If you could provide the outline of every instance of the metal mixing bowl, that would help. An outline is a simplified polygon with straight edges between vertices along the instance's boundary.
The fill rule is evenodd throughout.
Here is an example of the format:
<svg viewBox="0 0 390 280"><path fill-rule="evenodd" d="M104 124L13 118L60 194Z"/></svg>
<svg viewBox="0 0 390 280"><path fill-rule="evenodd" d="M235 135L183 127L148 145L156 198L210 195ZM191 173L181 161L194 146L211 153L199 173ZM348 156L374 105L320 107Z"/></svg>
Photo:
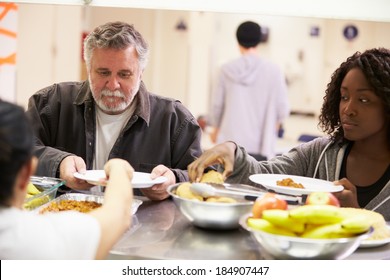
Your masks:
<svg viewBox="0 0 390 280"><path fill-rule="evenodd" d="M234 198L239 202L235 203L225 203L207 202L182 198L176 195L175 191L182 182L168 187L167 191L172 197L176 205L184 216L194 225L203 228L222 230L238 228L239 226L239 219L246 213L250 212L253 205L253 201L247 201L243 198L239 196L229 196Z"/></svg>
<svg viewBox="0 0 390 280"><path fill-rule="evenodd" d="M239 221L240 225L246 230L249 231L260 246L264 250L273 257L277 259L344 259L353 253L359 246L362 241L371 235L373 231L372 226L369 231L360 235L353 237L347 238L315 239L285 236L273 234L251 228L247 224L247 220L251 215L246 213Z"/></svg>

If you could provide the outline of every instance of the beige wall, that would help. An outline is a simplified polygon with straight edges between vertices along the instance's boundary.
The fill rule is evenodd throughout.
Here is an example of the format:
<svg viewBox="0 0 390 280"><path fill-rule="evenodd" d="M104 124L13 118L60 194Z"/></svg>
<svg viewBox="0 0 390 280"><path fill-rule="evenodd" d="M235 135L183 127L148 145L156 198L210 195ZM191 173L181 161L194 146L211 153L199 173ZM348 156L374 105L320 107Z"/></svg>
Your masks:
<svg viewBox="0 0 390 280"><path fill-rule="evenodd" d="M79 79L80 73L81 34L80 30L81 26L81 7L69 6L33 5L20 4L18 11L17 66L16 67L17 71L16 92L16 102L21 105L26 106L28 97L39 89L56 82Z"/></svg>
<svg viewBox="0 0 390 280"><path fill-rule="evenodd" d="M123 20L134 24L149 43L151 52L149 64L144 74L144 80L149 90L158 94L181 100L192 112L195 116L207 113L210 95L219 66L224 62L239 55L234 35L237 25L244 20L254 20L270 28L269 42L260 48L260 54L270 58L281 66L290 82L289 93L291 103L294 110L319 112L325 87L332 73L345 58L356 51L378 46L390 47L390 23L384 23L295 17L267 16L242 14L138 9L97 7L59 6L19 4L19 27L17 69L17 102L26 107L28 97L38 89L56 82L80 79L82 67L81 60L81 35L83 31L88 31L97 25L112 20ZM347 42L342 36L342 28L348 23L355 23L361 33L355 42ZM188 27L187 31L176 31L175 26L179 20L184 20ZM309 33L311 26L320 27L320 37L310 37ZM303 59L299 61L299 55L303 55Z"/></svg>

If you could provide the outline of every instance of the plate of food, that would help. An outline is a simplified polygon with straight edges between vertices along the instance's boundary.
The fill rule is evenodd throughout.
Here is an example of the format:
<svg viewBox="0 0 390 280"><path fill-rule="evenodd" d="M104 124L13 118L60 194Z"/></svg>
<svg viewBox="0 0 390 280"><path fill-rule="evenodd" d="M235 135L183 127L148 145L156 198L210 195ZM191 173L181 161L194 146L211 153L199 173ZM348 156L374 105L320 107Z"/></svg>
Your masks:
<svg viewBox="0 0 390 280"><path fill-rule="evenodd" d="M387 244L390 243L390 237L383 239L370 239L362 240L361 244L360 244L359 248L370 248L382 246ZM390 226L389 229L390 231Z"/></svg>
<svg viewBox="0 0 390 280"><path fill-rule="evenodd" d="M166 182L167 178L162 176L158 177L154 179L151 179L151 174L142 172L134 172L133 176L132 183L133 188L147 188L152 186L156 184L160 184ZM84 180L93 185L105 186L106 182L106 175L104 170L88 170L83 174L78 172L74 173L74 177L79 179Z"/></svg>
<svg viewBox="0 0 390 280"><path fill-rule="evenodd" d="M343 190L345 188L341 185L334 185L333 182L312 178L300 176L280 174L254 174L248 178L255 183L262 185L265 188L279 193L291 195L305 195L309 194L313 192L338 192Z"/></svg>

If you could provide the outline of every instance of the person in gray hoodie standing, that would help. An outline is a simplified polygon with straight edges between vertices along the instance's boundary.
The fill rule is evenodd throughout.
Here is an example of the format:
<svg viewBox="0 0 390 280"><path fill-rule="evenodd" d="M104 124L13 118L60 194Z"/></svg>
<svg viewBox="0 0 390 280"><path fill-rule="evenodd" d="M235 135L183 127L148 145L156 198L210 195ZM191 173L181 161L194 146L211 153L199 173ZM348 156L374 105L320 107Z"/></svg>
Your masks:
<svg viewBox="0 0 390 280"><path fill-rule="evenodd" d="M214 130L211 137L214 143L221 143L229 140L237 142L258 160L276 156L275 148L279 126L290 113L286 81L281 69L271 61L259 56L258 47L262 39L261 26L249 20L239 25L236 34L241 56L227 63L221 67L218 81L213 94L210 117L210 123Z"/></svg>
<svg viewBox="0 0 390 280"><path fill-rule="evenodd" d="M208 150L188 167L190 181L199 181L206 167L218 163L226 183L238 183L255 184L248 179L250 175L258 173L283 174L303 176L331 181L338 185L344 185L343 191L334 193L343 207L363 208L381 213L386 221L390 221L390 50L385 48L375 48L367 50L362 53L357 52L351 56L332 74L331 81L327 86L319 120L319 124L327 135L297 146L284 155L278 156L266 161L259 162L249 156L243 148L232 142L226 142L218 145Z"/></svg>

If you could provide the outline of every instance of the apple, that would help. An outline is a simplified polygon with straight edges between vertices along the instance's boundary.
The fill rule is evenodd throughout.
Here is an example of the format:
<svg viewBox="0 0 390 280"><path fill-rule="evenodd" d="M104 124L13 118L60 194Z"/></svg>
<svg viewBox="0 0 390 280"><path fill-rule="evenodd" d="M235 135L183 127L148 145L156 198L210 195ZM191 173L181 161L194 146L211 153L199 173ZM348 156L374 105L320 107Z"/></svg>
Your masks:
<svg viewBox="0 0 390 280"><path fill-rule="evenodd" d="M256 199L252 208L252 212L253 218L261 218L264 210L273 209L277 209L286 210L288 206L286 201L277 197L274 193L267 193L262 196Z"/></svg>
<svg viewBox="0 0 390 280"><path fill-rule="evenodd" d="M327 192L313 192L308 195L305 204L308 205L331 205L335 206L340 207L340 203L336 196L331 193Z"/></svg>

